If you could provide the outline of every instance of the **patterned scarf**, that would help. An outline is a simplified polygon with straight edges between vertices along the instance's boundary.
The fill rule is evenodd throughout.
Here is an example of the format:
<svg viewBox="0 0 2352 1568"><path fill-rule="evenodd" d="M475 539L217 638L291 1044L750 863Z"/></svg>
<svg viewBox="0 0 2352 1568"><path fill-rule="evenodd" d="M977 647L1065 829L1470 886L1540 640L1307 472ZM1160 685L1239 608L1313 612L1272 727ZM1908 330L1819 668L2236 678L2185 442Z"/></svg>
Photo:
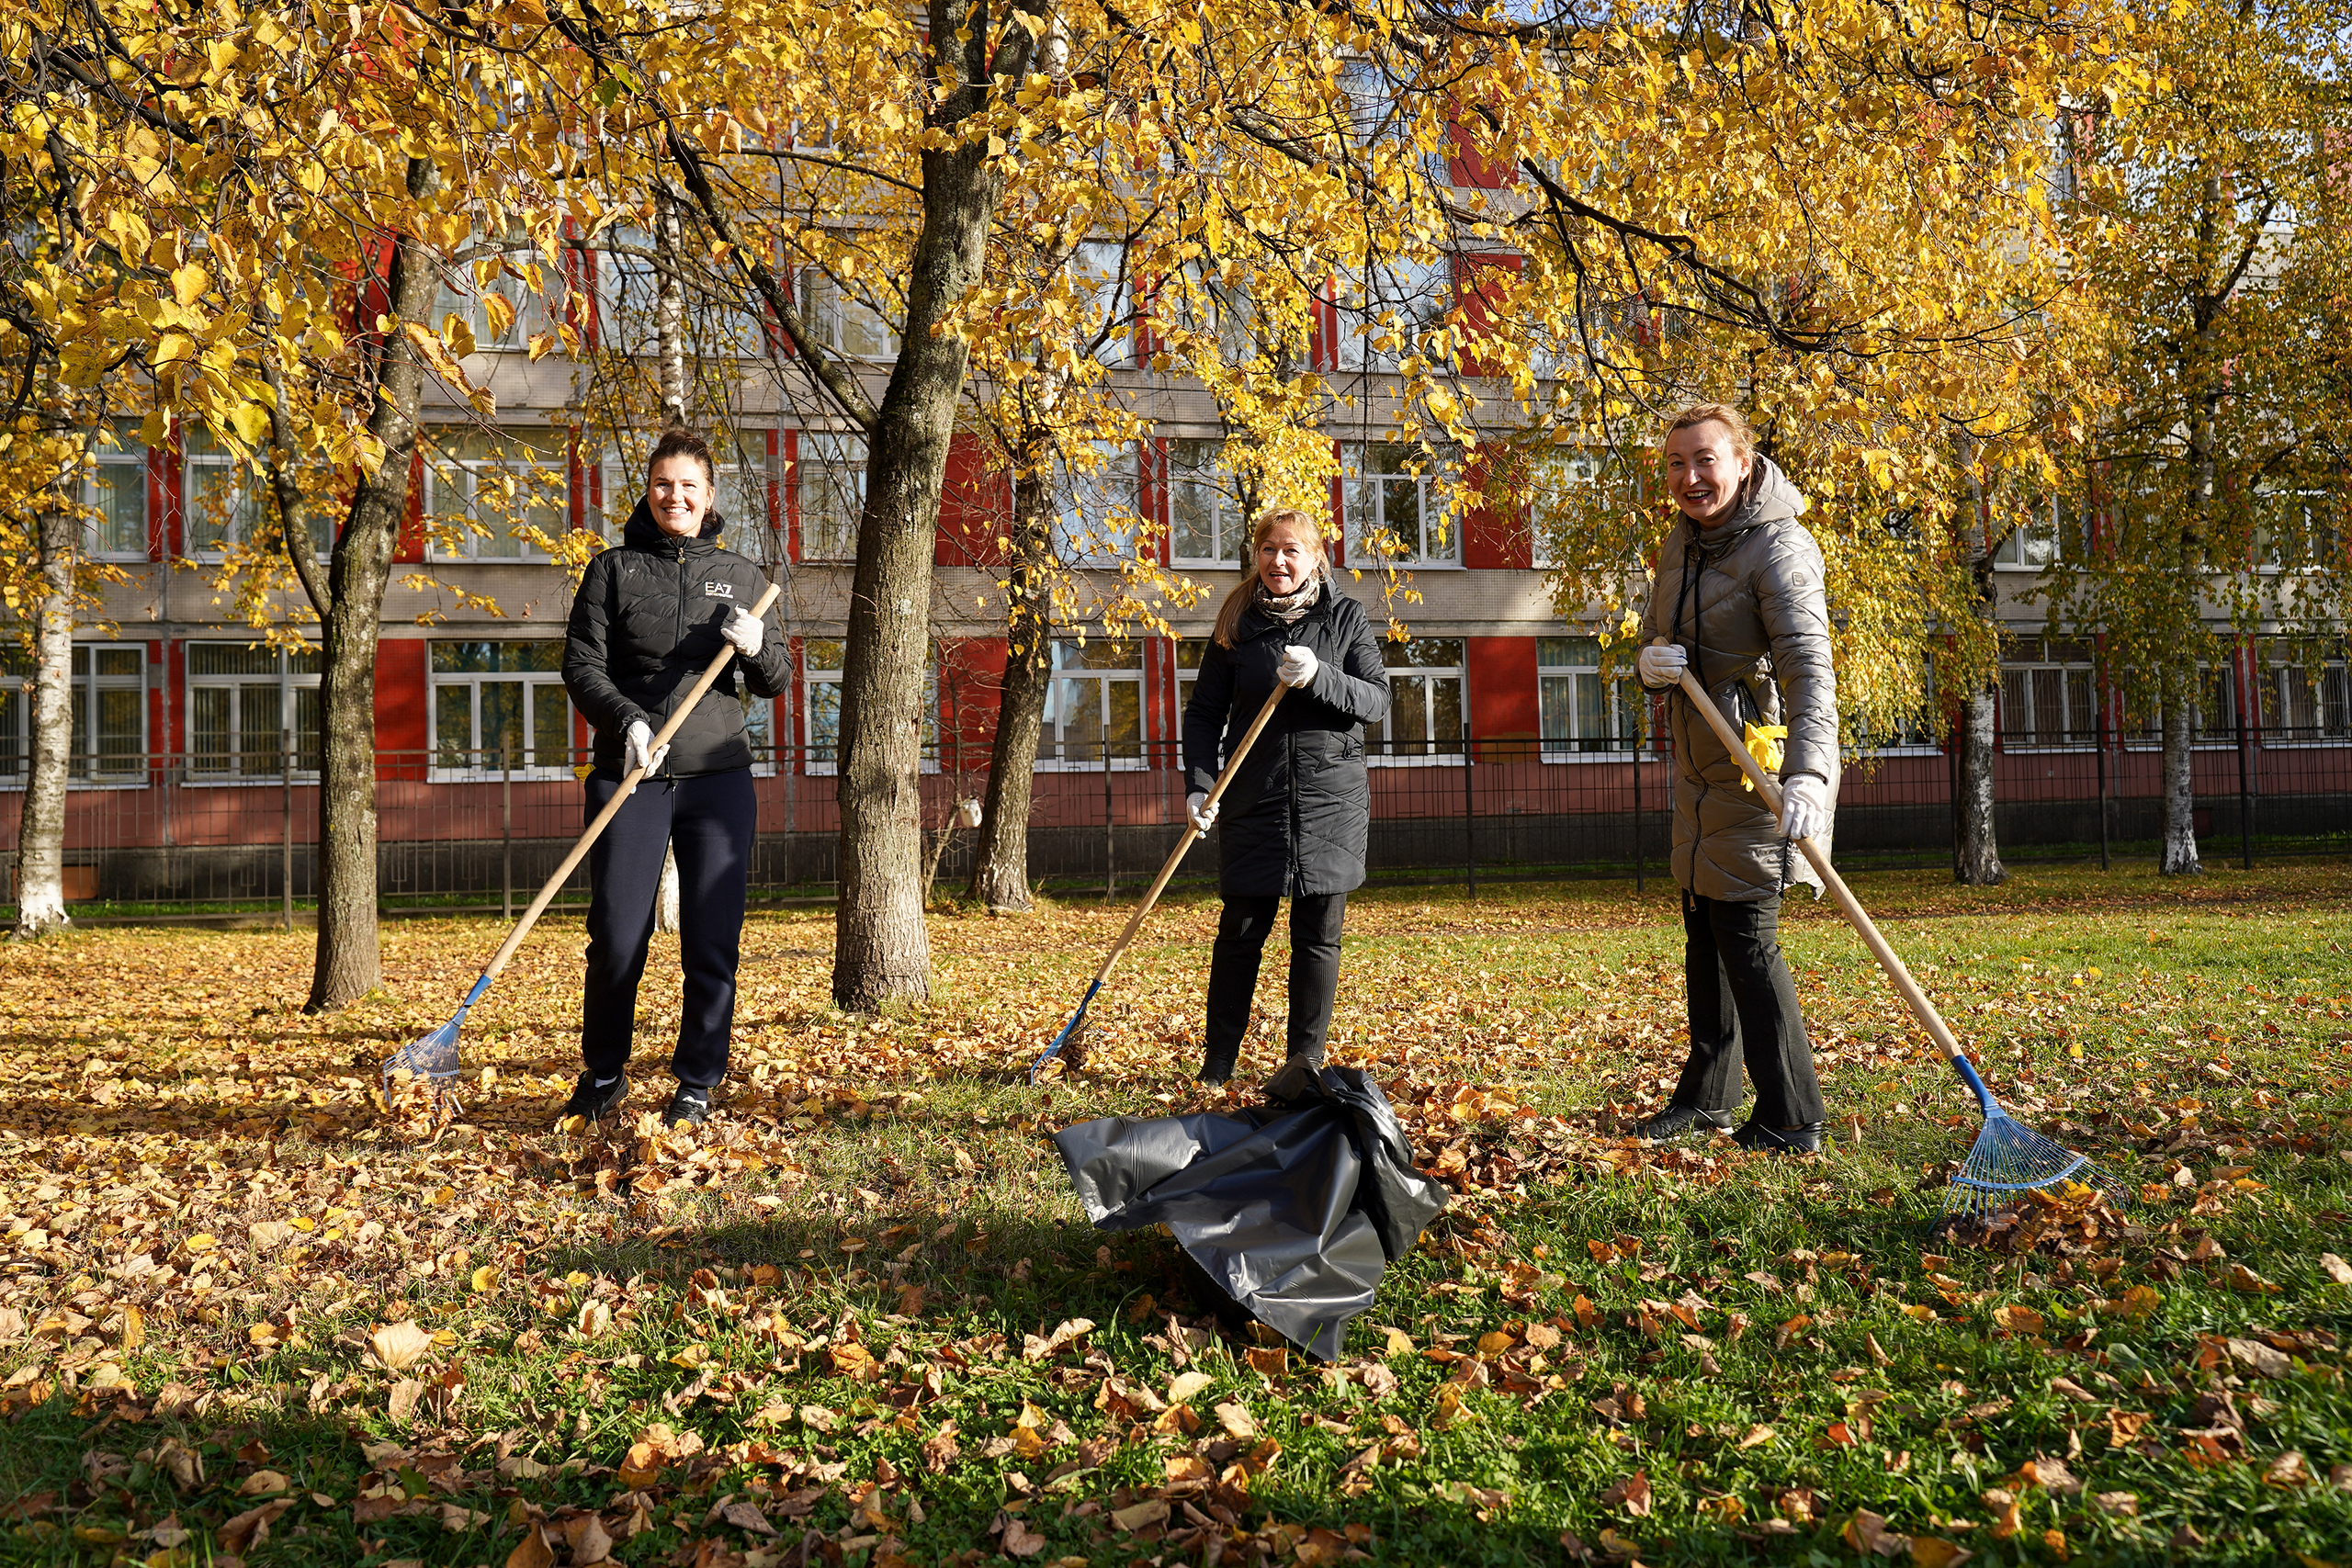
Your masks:
<svg viewBox="0 0 2352 1568"><path fill-rule="evenodd" d="M1321 574L1317 572L1310 577L1301 587L1287 594L1276 595L1261 581L1257 584L1254 598L1256 606L1264 614L1286 626L1295 625L1316 604L1322 589Z"/></svg>

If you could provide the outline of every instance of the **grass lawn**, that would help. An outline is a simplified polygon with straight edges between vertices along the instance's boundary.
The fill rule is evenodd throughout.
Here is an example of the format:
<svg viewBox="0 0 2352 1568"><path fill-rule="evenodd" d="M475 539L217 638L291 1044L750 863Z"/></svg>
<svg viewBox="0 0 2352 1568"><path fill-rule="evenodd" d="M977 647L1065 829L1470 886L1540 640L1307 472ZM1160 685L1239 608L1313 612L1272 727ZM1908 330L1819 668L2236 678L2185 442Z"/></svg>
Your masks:
<svg viewBox="0 0 2352 1568"><path fill-rule="evenodd" d="M2025 870L2001 889L1955 889L1935 873L1865 873L1856 886L2020 1118L2093 1156L2135 1195L2117 1214L2076 1207L1966 1238L1936 1231L1943 1179L1979 1126L1973 1103L1826 905L1790 909L1783 936L1816 1041L1838 1141L1818 1158L1746 1156L1723 1141L1644 1150L1617 1130L1664 1099L1680 1058L1679 927L1673 894L1611 884L1368 892L1352 908L1333 1052L1383 1079L1427 1162L1459 1190L1329 1366L1216 1330L1188 1300L1167 1240L1091 1233L1045 1137L1076 1120L1190 1108L1213 901L1168 906L1093 1011L1093 1066L1080 1078L1032 1090L1024 1068L1066 1017L1127 910L1072 900L1030 919L934 916L934 1001L891 1018L851 1019L828 1008L829 916L763 913L747 929L733 1079L704 1135L567 1137L548 1125L572 1078L582 935L576 919L543 925L469 1022L466 1112L429 1146L372 1099L376 1061L448 1014L502 932L482 919L388 924L383 994L327 1019L301 1016L311 935L111 929L0 953L0 1562L684 1564L1828 1562L2352 1562L2352 868L2315 863L2165 884L2141 871ZM1244 1063L1242 1102L1279 1055L1279 950ZM641 1041L675 1027L675 944L657 942ZM669 1080L650 1070L630 1107L658 1109Z"/></svg>

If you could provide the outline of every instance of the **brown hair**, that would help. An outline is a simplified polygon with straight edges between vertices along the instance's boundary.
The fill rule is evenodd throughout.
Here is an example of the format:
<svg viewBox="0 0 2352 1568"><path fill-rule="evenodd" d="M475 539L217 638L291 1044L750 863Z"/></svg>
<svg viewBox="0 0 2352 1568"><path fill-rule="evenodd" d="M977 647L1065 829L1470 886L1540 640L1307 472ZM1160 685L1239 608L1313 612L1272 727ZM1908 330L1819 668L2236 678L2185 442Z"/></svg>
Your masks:
<svg viewBox="0 0 2352 1568"><path fill-rule="evenodd" d="M1315 542L1317 556L1316 570L1318 576L1324 573L1329 560L1320 533L1311 514L1300 509L1283 508L1261 513L1251 529L1250 559L1240 581L1220 606L1212 637L1217 645L1229 649L1234 647L1240 615L1250 606L1259 583L1257 552L1275 527L1286 527Z"/></svg>
<svg viewBox="0 0 2352 1568"><path fill-rule="evenodd" d="M1661 443L1677 432L1709 423L1722 423L1731 435L1734 448L1743 458L1753 459L1757 447L1755 434L1738 409L1727 403L1702 402L1686 406L1674 415L1662 433Z"/></svg>
<svg viewBox="0 0 2352 1568"><path fill-rule="evenodd" d="M664 430L648 459L647 469L649 483L654 468L666 459L678 457L692 457L701 465L707 484L716 485L715 462L708 446L703 437L694 431L679 426L672 426Z"/></svg>

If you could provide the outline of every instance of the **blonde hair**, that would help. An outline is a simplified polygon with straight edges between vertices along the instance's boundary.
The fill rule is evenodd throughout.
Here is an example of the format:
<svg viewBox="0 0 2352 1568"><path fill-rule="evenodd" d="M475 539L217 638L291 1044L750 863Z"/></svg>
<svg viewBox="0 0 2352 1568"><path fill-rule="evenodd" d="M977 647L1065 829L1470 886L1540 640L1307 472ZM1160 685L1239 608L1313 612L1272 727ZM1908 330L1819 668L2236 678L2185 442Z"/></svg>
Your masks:
<svg viewBox="0 0 2352 1568"><path fill-rule="evenodd" d="M1283 508L1262 513L1251 528L1250 559L1240 582L1229 593L1219 609L1212 639L1224 649L1233 649L1241 614L1250 606L1259 583L1257 555L1273 528L1285 527L1315 543L1317 556L1314 571L1318 579L1326 574L1328 558L1321 535L1310 513L1294 508Z"/></svg>
<svg viewBox="0 0 2352 1568"><path fill-rule="evenodd" d="M1731 435L1734 448L1743 458L1752 459L1756 454L1757 443L1755 434L1738 409L1727 403L1702 402L1686 406L1673 416L1661 434L1661 445L1676 432L1710 423L1722 423Z"/></svg>

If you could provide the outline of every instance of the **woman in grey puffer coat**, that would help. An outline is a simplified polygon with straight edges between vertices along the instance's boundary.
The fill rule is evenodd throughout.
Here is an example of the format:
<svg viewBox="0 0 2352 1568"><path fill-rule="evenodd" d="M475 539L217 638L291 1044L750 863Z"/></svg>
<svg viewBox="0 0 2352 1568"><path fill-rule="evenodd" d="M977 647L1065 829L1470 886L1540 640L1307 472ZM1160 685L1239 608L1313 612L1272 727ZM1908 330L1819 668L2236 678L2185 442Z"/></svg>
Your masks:
<svg viewBox="0 0 2352 1568"><path fill-rule="evenodd" d="M1798 519L1807 502L1771 459L1758 455L1745 420L1727 405L1699 404L1670 424L1666 447L1668 489L1684 515L1666 538L1650 587L1647 639L1638 664L1645 686L1672 688L1687 665L1736 730L1787 727L1780 770L1786 817L1777 821L1705 720L1679 695L1668 703L1677 769L1671 865L1683 895L1691 1052L1669 1107L1634 1129L1644 1138L1668 1138L1698 1127L1729 1128L1739 1100L1742 1059L1756 1087L1756 1109L1734 1135L1747 1148L1816 1150L1826 1115L1800 1006L1777 942L1777 913L1787 885L1819 881L1792 841L1812 836L1826 852L1838 769L1837 711L1822 553Z"/></svg>

